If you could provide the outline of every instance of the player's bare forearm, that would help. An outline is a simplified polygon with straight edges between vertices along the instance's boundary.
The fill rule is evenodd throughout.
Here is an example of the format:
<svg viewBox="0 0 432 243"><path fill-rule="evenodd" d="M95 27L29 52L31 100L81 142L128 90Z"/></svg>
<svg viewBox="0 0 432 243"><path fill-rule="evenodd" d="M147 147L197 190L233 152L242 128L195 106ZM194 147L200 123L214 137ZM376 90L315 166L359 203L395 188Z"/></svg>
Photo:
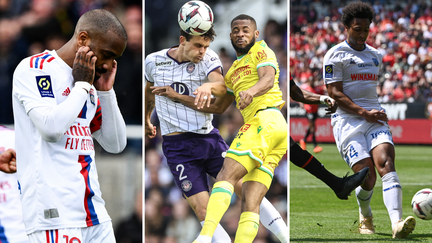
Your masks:
<svg viewBox="0 0 432 243"><path fill-rule="evenodd" d="M275 69L271 66L263 66L265 67L260 67L258 70L258 75L259 79L257 83L248 90L249 93L253 95L253 97L257 97L263 95L273 88L274 84L275 76Z"/></svg>
<svg viewBox="0 0 432 243"><path fill-rule="evenodd" d="M225 111L234 100L234 96L229 94L226 94L222 97L211 98L211 103L209 107L205 106L201 108L198 109L198 108L194 103L195 98L191 96L185 95L180 95L175 101L179 102L188 107L195 110L206 113L221 114Z"/></svg>
<svg viewBox="0 0 432 243"><path fill-rule="evenodd" d="M339 82L335 83L327 84L327 89L330 97L331 97L336 100L339 106L340 107L349 112L363 116L367 110L359 106L352 101L349 97L344 94L342 90L343 90L342 82Z"/></svg>
<svg viewBox="0 0 432 243"><path fill-rule="evenodd" d="M152 84L153 83L147 82L145 88L145 119L149 121L152 113L155 107L155 95L150 88Z"/></svg>
<svg viewBox="0 0 432 243"><path fill-rule="evenodd" d="M212 95L216 96L217 97L222 97L226 94L227 90L225 83L218 82L216 83L211 83L212 87L211 86L211 91Z"/></svg>
<svg viewBox="0 0 432 243"><path fill-rule="evenodd" d="M259 79L257 83L253 86L247 90L243 91L240 91L238 94L240 98L238 103L238 107L240 111L244 109L253 102L253 98L256 97L263 95L273 88L274 84L275 74L275 70L273 67L269 66L263 66L265 67L260 67L258 70L258 77Z"/></svg>
<svg viewBox="0 0 432 243"><path fill-rule="evenodd" d="M386 113L382 110L380 111L373 109L369 111L361 107L356 104L347 96L343 93L343 89L342 82L327 84L327 89L329 94L338 104L338 106L351 113L357 114L365 119L366 121L376 123L382 124L388 120Z"/></svg>
<svg viewBox="0 0 432 243"><path fill-rule="evenodd" d="M211 89L211 94L218 97L221 97L225 95L227 90L222 73L220 68L219 68L209 73L208 77L209 81L208 85L210 85Z"/></svg>
<svg viewBox="0 0 432 243"><path fill-rule="evenodd" d="M296 85L292 85L290 89L290 97L295 101L307 104L320 104L320 95L304 90L300 88Z"/></svg>
<svg viewBox="0 0 432 243"><path fill-rule="evenodd" d="M221 70L221 68L218 68L209 73L208 76L209 82L204 83L193 92L195 96L194 102L194 106L195 104L199 110L205 107L210 107L211 102L210 97L213 95L219 97L223 96L226 92L227 89L224 80Z"/></svg>

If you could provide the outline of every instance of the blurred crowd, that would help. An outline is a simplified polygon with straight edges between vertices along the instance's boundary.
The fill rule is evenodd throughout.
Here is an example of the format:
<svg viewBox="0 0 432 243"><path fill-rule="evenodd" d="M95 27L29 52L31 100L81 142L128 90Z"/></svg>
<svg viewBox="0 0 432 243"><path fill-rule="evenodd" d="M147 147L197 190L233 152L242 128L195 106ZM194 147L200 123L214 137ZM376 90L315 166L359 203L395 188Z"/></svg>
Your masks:
<svg viewBox="0 0 432 243"><path fill-rule="evenodd" d="M141 124L142 110L142 6L142 0L0 0L0 7L0 114L0 124L13 124L12 105L12 78L13 72L18 63L25 57L48 50L58 49L72 37L76 22L83 13L96 8L104 8L114 13L121 21L125 27L128 35L128 42L127 47L122 57L118 59L118 69L116 81L114 88L116 92L120 108L127 124Z"/></svg>
<svg viewBox="0 0 432 243"><path fill-rule="evenodd" d="M192 242L199 233L201 226L197 218L177 187L167 164L161 148L162 139L160 135L159 124L156 114L152 114L152 122L158 129L156 138L152 139L145 138L145 228L145 243L177 243ZM145 55L171 46L163 46L169 32L180 33L176 18L178 10L185 1L169 0L160 0L166 3L175 3L170 11L170 18L166 12L158 14L154 8L160 5L146 0L146 40ZM256 41L264 39L276 54L280 70L279 84L283 94L283 99L287 102L287 22L282 23L269 19L264 29L260 31L260 38ZM269 191L266 196L275 206L287 222L287 159L286 154L276 169L274 179ZM233 103L222 115L214 115L213 124L219 131L229 146L243 123L243 118ZM231 205L221 222L222 225L232 238L234 238L240 216L240 199L233 195ZM230 50L221 47L217 52L222 62L224 72L228 71L236 57L231 54ZM259 243L266 243L279 242L260 224L258 235L254 242ZM159 29L159 20L165 21L164 30ZM205 1L213 8L217 1ZM213 187L214 179L209 177L209 187ZM282 110L286 118L287 110L286 105ZM174 44L178 39L178 34L173 38ZM222 4L228 0L217 3ZM215 38L224 38L218 36ZM187 224L187 230L184 229Z"/></svg>
<svg viewBox="0 0 432 243"><path fill-rule="evenodd" d="M432 3L428 0L391 1L387 0L365 1L371 4L375 12L375 16L370 27L370 32L367 43L377 49L383 56L383 63L377 91L380 102L432 102ZM340 20L342 8L350 1L339 0L331 1L307 1L292 0L290 7L290 69L298 84L304 83L309 79L315 80L316 85L323 85L322 68L323 58L327 50L346 39L345 29Z"/></svg>
<svg viewBox="0 0 432 243"><path fill-rule="evenodd" d="M128 35L128 43L122 57L118 59L118 70L114 86L120 108L127 124L142 124L142 38L143 34L142 27L142 0L0 0L0 124L13 124L12 101L12 77L15 68L21 60L31 55L39 53L45 50L57 50L62 46L72 37L75 26L80 16L87 11L98 8L106 9L116 15L124 25ZM116 232L117 242L130 242L135 243L142 242L142 201L139 193L135 207L130 209L131 215L120 222L113 222ZM141 157L140 145L136 155Z"/></svg>

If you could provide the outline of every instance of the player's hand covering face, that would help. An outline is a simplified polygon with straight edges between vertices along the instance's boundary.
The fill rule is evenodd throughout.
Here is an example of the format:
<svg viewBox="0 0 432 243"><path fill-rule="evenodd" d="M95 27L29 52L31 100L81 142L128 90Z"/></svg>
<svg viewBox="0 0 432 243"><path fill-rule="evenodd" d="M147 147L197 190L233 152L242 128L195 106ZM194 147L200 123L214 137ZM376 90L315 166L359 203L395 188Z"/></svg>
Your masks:
<svg viewBox="0 0 432 243"><path fill-rule="evenodd" d="M107 91L111 89L113 85L115 80L115 76L117 69L117 63L115 59L120 57L123 53L126 46L126 40L122 39L112 32L107 32L105 37L99 38L95 38L91 39L88 43L88 47L92 50L97 58L95 66L94 84L97 90L102 91Z"/></svg>
<svg viewBox="0 0 432 243"><path fill-rule="evenodd" d="M94 52L90 50L90 48L86 46L81 46L77 51L73 65L72 75L73 75L75 81L84 81L93 84L95 73L95 65L97 58L98 57L94 56Z"/></svg>

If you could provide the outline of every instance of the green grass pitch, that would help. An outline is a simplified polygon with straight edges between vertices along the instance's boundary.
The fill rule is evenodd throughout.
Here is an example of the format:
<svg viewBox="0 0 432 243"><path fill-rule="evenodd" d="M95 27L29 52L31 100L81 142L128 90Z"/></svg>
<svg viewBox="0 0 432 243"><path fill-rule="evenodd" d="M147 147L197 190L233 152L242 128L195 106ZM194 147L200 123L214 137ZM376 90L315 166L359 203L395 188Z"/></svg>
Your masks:
<svg viewBox="0 0 432 243"><path fill-rule="evenodd" d="M371 203L376 233L372 235L360 235L357 230L358 226L358 207L354 193L346 200L339 200L330 188L306 171L290 163L290 216L289 220L290 234L290 242L380 242L393 241L390 220L382 199L382 180L378 177ZM412 216L416 218L416 229L405 239L395 241L399 242L432 242L432 220L421 220L414 215L410 205L412 197L417 191L423 188L432 188L432 146L422 146L396 145L396 155L395 164L402 187L403 193L403 217ZM337 150L335 144L320 144L323 148L322 152L318 154L312 153L327 169L338 176L342 177L349 171L351 176L352 172L342 159ZM308 150L312 151L312 145L308 143Z"/></svg>

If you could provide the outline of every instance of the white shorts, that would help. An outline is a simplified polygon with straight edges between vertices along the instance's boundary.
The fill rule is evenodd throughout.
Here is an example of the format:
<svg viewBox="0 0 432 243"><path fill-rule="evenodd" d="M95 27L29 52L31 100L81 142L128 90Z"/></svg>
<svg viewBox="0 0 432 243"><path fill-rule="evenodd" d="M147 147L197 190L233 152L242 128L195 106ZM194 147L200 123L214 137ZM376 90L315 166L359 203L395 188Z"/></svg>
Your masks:
<svg viewBox="0 0 432 243"><path fill-rule="evenodd" d="M343 117L339 116L332 119L333 132L337 147L342 157L351 169L354 164L363 159L370 157L370 151L379 144L388 143L394 145L390 129L386 122L384 126L377 123L370 123L360 117Z"/></svg>
<svg viewBox="0 0 432 243"><path fill-rule="evenodd" d="M28 235L29 241L31 243L90 243L88 242L97 243L114 243L116 242L111 220L94 226L89 227L77 228L68 228L48 230L37 231Z"/></svg>

